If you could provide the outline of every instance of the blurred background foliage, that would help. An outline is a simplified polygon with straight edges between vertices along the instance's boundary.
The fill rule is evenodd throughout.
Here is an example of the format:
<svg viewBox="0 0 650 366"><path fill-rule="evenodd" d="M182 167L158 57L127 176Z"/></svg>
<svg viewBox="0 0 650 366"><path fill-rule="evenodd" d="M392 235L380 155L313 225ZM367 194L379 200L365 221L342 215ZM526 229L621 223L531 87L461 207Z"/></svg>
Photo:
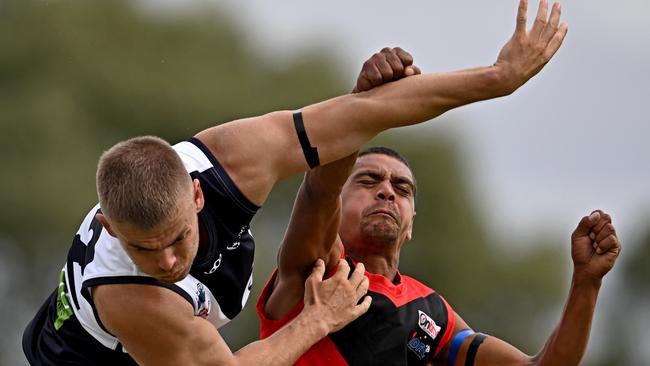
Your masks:
<svg viewBox="0 0 650 366"><path fill-rule="evenodd" d="M174 143L214 124L278 109L292 109L349 91L355 80L342 80L341 66L322 44L296 52L295 57L278 64L246 44L229 16L218 9L203 6L180 14L155 13L133 2L121 0L96 2L74 1L0 0L0 197L0 320L5 334L0 340L0 366L25 364L20 343L23 328L55 285L71 240L84 214L96 201L93 176L99 154L116 142L135 135L154 134ZM457 139L450 136L428 135L411 129L384 134L373 142L397 148L411 161L419 186L414 240L403 249L400 269L437 289L474 328L503 338L530 354L538 351L558 320L568 286L571 265L568 248L569 233L538 235L539 243L512 243L505 232L500 238L489 238L469 191ZM245 312L223 329L224 338L236 349L256 338L259 324L254 309L255 300L275 264L275 251L285 228L300 176L279 184L254 221L253 232L258 242L253 293ZM620 302L598 311L596 316L612 318L607 348L589 361L595 365L631 364L626 358L625 322L619 322L619 303L631 312L643 312L649 298L647 282L650 277L650 230L634 255L617 269L623 273Z"/></svg>

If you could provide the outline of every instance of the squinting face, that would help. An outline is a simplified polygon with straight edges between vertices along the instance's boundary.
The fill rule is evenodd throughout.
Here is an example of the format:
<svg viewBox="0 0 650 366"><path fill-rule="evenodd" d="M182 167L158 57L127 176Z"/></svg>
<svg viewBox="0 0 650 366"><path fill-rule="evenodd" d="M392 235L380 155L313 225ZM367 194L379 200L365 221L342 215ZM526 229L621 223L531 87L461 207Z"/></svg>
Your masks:
<svg viewBox="0 0 650 366"><path fill-rule="evenodd" d="M203 208L203 198L199 188L196 183L194 189L198 188L199 194L195 192L193 200L183 200L179 203L175 214L166 222L153 229L144 229L125 223L111 222L109 232L118 238L129 256L138 267L143 272L162 282L173 283L184 279L189 273L198 250L199 242L199 232L197 212Z"/></svg>
<svg viewBox="0 0 650 366"><path fill-rule="evenodd" d="M351 174L344 186L342 192L342 217L340 235L346 245L369 244L377 245L381 247L396 245L400 246L411 237L413 219L415 215L414 200L415 189L413 176L409 168L398 159L382 154L372 153L358 158Z"/></svg>

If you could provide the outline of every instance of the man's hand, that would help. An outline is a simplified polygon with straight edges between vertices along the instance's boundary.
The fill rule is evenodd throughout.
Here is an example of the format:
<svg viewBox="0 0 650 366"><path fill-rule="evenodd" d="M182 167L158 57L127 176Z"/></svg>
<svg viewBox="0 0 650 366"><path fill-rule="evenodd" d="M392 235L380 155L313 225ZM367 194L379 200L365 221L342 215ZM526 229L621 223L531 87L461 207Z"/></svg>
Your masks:
<svg viewBox="0 0 650 366"><path fill-rule="evenodd" d="M520 0L517 17L516 29L513 36L502 48L494 66L503 71L503 76L508 79L509 93L513 92L540 71L553 56L560 47L568 29L567 22L560 22L561 5L554 2L550 16L547 20L548 8L548 0L541 0L539 6L535 21L530 31L526 31L527 19L527 0Z"/></svg>
<svg viewBox="0 0 650 366"><path fill-rule="evenodd" d="M357 82L352 92L354 93L366 91L385 83L421 73L421 71L417 66L413 65L413 58L409 53L398 47L392 48L385 47L380 52L375 54L363 64L362 69L358 77Z"/></svg>
<svg viewBox="0 0 650 366"><path fill-rule="evenodd" d="M329 333L339 330L368 310L372 299L367 295L359 305L359 300L366 294L369 283L368 278L364 276L365 269L362 263L358 263L355 269L349 277L350 267L344 259L340 259L336 273L328 279L322 280L325 273L325 266L322 259L318 259L312 273L305 282L304 311L310 311L317 321L322 321Z"/></svg>
<svg viewBox="0 0 650 366"><path fill-rule="evenodd" d="M571 237L572 243L572 257L574 264L574 270L576 274L582 274L595 279L600 279L611 270L621 250L621 246L616 233L615 228L612 223L610 215L600 210L596 210L589 215L582 218Z"/></svg>

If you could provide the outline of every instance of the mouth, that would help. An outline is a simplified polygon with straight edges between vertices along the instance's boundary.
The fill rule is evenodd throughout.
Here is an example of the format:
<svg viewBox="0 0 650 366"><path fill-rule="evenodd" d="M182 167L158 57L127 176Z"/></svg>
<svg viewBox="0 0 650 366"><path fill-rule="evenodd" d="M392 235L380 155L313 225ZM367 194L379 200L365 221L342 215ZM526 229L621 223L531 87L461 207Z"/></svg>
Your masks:
<svg viewBox="0 0 650 366"><path fill-rule="evenodd" d="M369 215L370 216L376 215L379 216L383 216L391 218L396 221L397 221L397 219L395 213L390 210L386 209L375 209L377 210L373 210Z"/></svg>

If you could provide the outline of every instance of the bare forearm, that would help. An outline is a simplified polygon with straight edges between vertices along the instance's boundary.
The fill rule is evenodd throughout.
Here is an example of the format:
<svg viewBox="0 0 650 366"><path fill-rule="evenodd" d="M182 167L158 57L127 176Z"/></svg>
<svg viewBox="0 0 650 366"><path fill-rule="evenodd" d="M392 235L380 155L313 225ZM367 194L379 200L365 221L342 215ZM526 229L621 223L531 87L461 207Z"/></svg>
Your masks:
<svg viewBox="0 0 650 366"><path fill-rule="evenodd" d="M333 254L331 250L336 241L340 218L340 195L342 187L345 182L356 159L356 153L347 157L311 170L307 172L296 199L288 228L280 250L279 261L279 272L281 279L288 275L300 274L299 278L301 283L316 259L320 258L324 259L327 266Z"/></svg>
<svg viewBox="0 0 650 366"><path fill-rule="evenodd" d="M560 323L549 338L543 349L534 359L536 365L578 365L585 352L589 336L601 280L590 279L574 274L568 299Z"/></svg>
<svg viewBox="0 0 650 366"><path fill-rule="evenodd" d="M268 366L291 365L314 344L327 335L327 329L323 326L317 326L315 321L302 313L284 327L266 339L257 341L249 344L234 354L237 365L263 365Z"/></svg>
<svg viewBox="0 0 650 366"><path fill-rule="evenodd" d="M308 199L310 205L325 205L328 207L336 207L341 190L349 175L356 160L356 152L346 157L330 163L311 170L306 173L303 184L301 188L307 196L303 199ZM325 212L332 211L326 209L319 210Z"/></svg>
<svg viewBox="0 0 650 366"><path fill-rule="evenodd" d="M504 78L497 67L484 67L453 72L414 76L381 86L364 93L343 96L305 108L303 112L307 129L313 146L318 146L321 162L328 162L339 158L344 154L349 154L380 132L390 128L416 124L434 118L451 109L464 105L509 94L513 89L510 82Z"/></svg>

